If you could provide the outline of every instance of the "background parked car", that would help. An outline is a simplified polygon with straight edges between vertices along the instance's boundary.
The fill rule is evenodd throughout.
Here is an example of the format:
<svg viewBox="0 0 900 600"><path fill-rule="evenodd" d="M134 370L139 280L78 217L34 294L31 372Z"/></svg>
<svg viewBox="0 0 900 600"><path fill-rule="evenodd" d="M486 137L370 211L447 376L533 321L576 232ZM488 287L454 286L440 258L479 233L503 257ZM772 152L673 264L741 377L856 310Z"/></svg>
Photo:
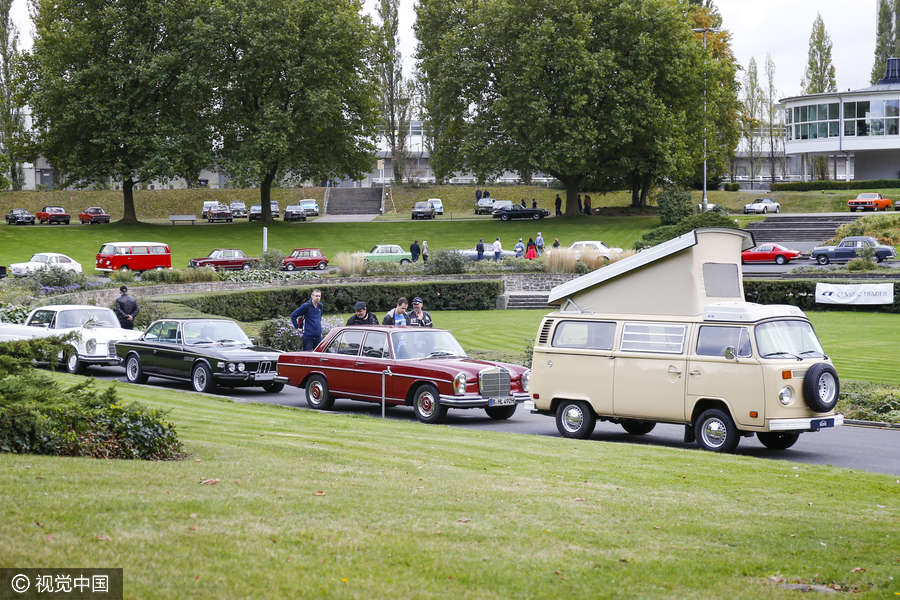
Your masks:
<svg viewBox="0 0 900 600"><path fill-rule="evenodd" d="M623 248L613 248L609 247L602 241L597 240L595 241L576 241L567 248L575 253L575 260L581 260L585 252L592 251L608 259L620 256L623 252ZM545 250L546 255L550 255L554 250L551 248Z"/></svg>
<svg viewBox="0 0 900 600"><path fill-rule="evenodd" d="M328 260L320 249L314 248L301 248L299 249L294 249L289 256L283 259L282 264L282 269L289 271L293 271L299 269L315 269L324 270L328 264Z"/></svg>
<svg viewBox="0 0 900 600"><path fill-rule="evenodd" d="M454 251L464 255L471 261L478 261L477 246L474 246L470 249L464 250L462 249ZM486 244L484 255L485 259L493 259L494 254L490 244ZM501 255L501 259L510 258L515 257L515 252L510 250L502 250Z"/></svg>
<svg viewBox="0 0 900 600"><path fill-rule="evenodd" d="M95 270L106 272L131 270L137 272L141 272L156 269L171 269L171 250L167 244L156 242L109 242L102 245L95 258Z"/></svg>
<svg viewBox="0 0 900 600"><path fill-rule="evenodd" d="M503 221L515 219L531 219L538 220L550 215L550 211L539 208L525 208L518 204L511 204L492 211L492 218L499 218Z"/></svg>
<svg viewBox="0 0 900 600"><path fill-rule="evenodd" d="M253 257L248 257L243 251L236 249L217 249L210 252L208 256L204 258L191 259L188 267L195 268L206 266L214 268L216 270L242 270L249 271L256 263L257 265L260 259Z"/></svg>
<svg viewBox="0 0 900 600"><path fill-rule="evenodd" d="M35 224L35 218L27 209L12 209L9 214L6 215L6 223L12 225L31 225Z"/></svg>
<svg viewBox="0 0 900 600"><path fill-rule="evenodd" d="M65 270L82 273L82 265L66 255L57 253L48 253L35 253L27 262L21 263L16 263L9 265L9 273L18 277L23 277L40 269L46 267L55 266Z"/></svg>
<svg viewBox="0 0 900 600"><path fill-rule="evenodd" d="M763 244L744 251L741 254L742 263L753 262L774 262L777 264L784 264L792 260L799 258L801 254L800 250L789 249L779 244Z"/></svg>
<svg viewBox="0 0 900 600"><path fill-rule="evenodd" d="M772 199L768 198L757 198L751 203L745 205L743 210L744 214L754 213L755 214L780 213L780 204Z"/></svg>
<svg viewBox="0 0 900 600"><path fill-rule="evenodd" d="M302 199L299 203L300 206L303 207L306 212L307 216L319 216L319 208L316 199Z"/></svg>
<svg viewBox="0 0 900 600"><path fill-rule="evenodd" d="M303 207L299 205L292 205L286 207L284 214L284 221L306 221L306 213Z"/></svg>
<svg viewBox="0 0 900 600"><path fill-rule="evenodd" d="M503 207L513 205L512 201L508 200L495 200L491 198L487 198L491 201L491 211L492 213L497 210L501 209Z"/></svg>
<svg viewBox="0 0 900 600"><path fill-rule="evenodd" d="M874 260L878 262L896 257L896 249L892 246L879 244L875 238L868 236L852 236L844 238L837 246L815 247L811 253L811 259L823 265L833 261L837 262L848 261L856 258L863 249L870 247L875 247L875 255Z"/></svg>
<svg viewBox="0 0 900 600"><path fill-rule="evenodd" d="M90 207L83 210L79 215L79 219L82 224L99 224L104 223L108 224L111 220L111 216L105 212L101 207Z"/></svg>
<svg viewBox="0 0 900 600"><path fill-rule="evenodd" d="M427 218L434 219L436 212L433 204L429 201L427 202L416 202L411 212L411 217L413 220L423 218Z"/></svg>
<svg viewBox="0 0 900 600"><path fill-rule="evenodd" d="M219 202L214 200L215 201L204 201L202 208L201 217L205 219L208 217L208 213L209 209L216 208L219 204Z"/></svg>
<svg viewBox="0 0 900 600"><path fill-rule="evenodd" d="M434 206L436 214L443 215L444 213L444 208L442 200L439 198L429 198L428 201Z"/></svg>
<svg viewBox="0 0 900 600"><path fill-rule="evenodd" d="M246 206L244 202L236 201L230 203L229 208L231 209L233 218L246 218L248 214Z"/></svg>
<svg viewBox="0 0 900 600"><path fill-rule="evenodd" d="M261 220L261 205L251 205L248 215L248 220L250 221L257 220Z"/></svg>
<svg viewBox="0 0 900 600"><path fill-rule="evenodd" d="M36 217L41 224L46 223L52 224L56 223L58 224L63 223L68 225L70 222L70 215L64 208L56 206L46 206L42 208L42 210L37 212Z"/></svg>
<svg viewBox="0 0 900 600"><path fill-rule="evenodd" d="M850 212L854 212L858 209L863 210L870 210L875 211L882 210L886 211L890 209L892 205L892 200L883 197L880 193L859 193L856 199L847 201Z"/></svg>
<svg viewBox="0 0 900 600"><path fill-rule="evenodd" d="M475 214L489 214L493 211L493 207L494 201L490 198L483 198L476 201L474 210Z"/></svg>
<svg viewBox="0 0 900 600"><path fill-rule="evenodd" d="M230 208L223 204L217 204L216 206L207 208L207 220L211 223L217 221L233 222L233 217Z"/></svg>
<svg viewBox="0 0 900 600"><path fill-rule="evenodd" d="M376 245L368 253L354 253L353 256L361 256L367 262L383 262L387 261L398 262L401 264L409 264L412 260L412 256L410 252L405 250L398 245Z"/></svg>

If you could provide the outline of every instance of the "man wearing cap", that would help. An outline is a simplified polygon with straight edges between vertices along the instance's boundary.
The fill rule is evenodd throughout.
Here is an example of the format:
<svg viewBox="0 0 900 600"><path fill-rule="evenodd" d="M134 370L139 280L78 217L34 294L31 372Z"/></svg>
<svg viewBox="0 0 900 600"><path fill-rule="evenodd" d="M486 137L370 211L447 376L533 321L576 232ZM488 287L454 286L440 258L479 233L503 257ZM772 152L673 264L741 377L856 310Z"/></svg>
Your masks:
<svg viewBox="0 0 900 600"><path fill-rule="evenodd" d="M518 241L514 247L515 255L517 257L522 257L525 252L525 247L523 243L523 239L520 237Z"/></svg>
<svg viewBox="0 0 900 600"><path fill-rule="evenodd" d="M433 327L431 315L423 309L423 300L419 297L415 297L412 301L413 310L409 315L409 326Z"/></svg>
<svg viewBox="0 0 900 600"><path fill-rule="evenodd" d="M119 320L121 328L126 329L134 329L134 317L139 313L139 306L134 298L127 294L127 287L123 285L120 288L121 296L115 300L115 311Z"/></svg>
<svg viewBox="0 0 900 600"><path fill-rule="evenodd" d="M354 305L355 314L348 319L346 325L378 325L379 323L377 316L368 311L365 302L361 301Z"/></svg>

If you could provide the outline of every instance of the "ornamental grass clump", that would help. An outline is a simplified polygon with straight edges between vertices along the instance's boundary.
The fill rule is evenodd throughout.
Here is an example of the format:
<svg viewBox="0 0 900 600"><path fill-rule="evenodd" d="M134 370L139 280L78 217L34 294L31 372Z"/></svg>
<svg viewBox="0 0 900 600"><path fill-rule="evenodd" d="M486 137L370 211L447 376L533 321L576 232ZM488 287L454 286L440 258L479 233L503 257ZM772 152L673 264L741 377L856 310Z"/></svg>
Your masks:
<svg viewBox="0 0 900 600"><path fill-rule="evenodd" d="M574 250L567 248L555 248L549 255L545 255L545 268L548 273L576 273L577 261Z"/></svg>
<svg viewBox="0 0 900 600"><path fill-rule="evenodd" d="M361 255L348 252L338 252L334 257L334 264L336 264L342 277L355 277L362 276L366 269L366 261Z"/></svg>
<svg viewBox="0 0 900 600"><path fill-rule="evenodd" d="M39 338L39 339L0 343L0 451L12 453L156 460L180 458L184 450L173 425L164 419L166 414L137 403L120 403L115 386L99 391L93 378L82 379L74 386L63 386L48 373L34 368L33 361L57 355L67 343L63 338Z"/></svg>

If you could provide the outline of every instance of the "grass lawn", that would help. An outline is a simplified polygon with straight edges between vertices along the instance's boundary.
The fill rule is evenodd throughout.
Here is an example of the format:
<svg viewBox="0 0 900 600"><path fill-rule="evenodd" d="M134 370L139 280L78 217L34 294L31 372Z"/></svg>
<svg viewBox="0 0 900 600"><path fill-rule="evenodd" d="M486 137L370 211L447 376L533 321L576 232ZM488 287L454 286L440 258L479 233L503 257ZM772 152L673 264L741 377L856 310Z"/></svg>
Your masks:
<svg viewBox="0 0 900 600"><path fill-rule="evenodd" d="M837 585L866 597L892 598L899 592L897 531L899 483L891 476L679 449L503 434L253 404L235 404L210 396L118 384L124 401L139 400L168 410L191 456L178 462L113 461L0 454L0 567L123 567L127 598L654 598L787 598L794 594L774 587L780 581ZM61 373L59 380L75 383L76 378Z"/></svg>

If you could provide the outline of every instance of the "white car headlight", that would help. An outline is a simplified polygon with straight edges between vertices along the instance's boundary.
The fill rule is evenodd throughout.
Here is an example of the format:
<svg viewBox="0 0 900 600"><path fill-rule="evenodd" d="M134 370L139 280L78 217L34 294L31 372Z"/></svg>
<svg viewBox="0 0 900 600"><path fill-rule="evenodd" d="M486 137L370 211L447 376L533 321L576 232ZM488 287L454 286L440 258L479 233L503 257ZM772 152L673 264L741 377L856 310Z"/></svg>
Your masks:
<svg viewBox="0 0 900 600"><path fill-rule="evenodd" d="M243 363L238 363L237 368L239 371L243 372L245 369L245 364Z"/></svg>
<svg viewBox="0 0 900 600"><path fill-rule="evenodd" d="M793 398L793 391L790 386L786 386L779 391L778 397L781 404L785 406L792 404Z"/></svg>
<svg viewBox="0 0 900 600"><path fill-rule="evenodd" d="M235 364L229 362L227 365L227 370L230 372L234 372L236 368Z"/></svg>
<svg viewBox="0 0 900 600"><path fill-rule="evenodd" d="M460 373L453 379L453 390L456 395L462 395L466 393L467 381L467 375L464 373Z"/></svg>
<svg viewBox="0 0 900 600"><path fill-rule="evenodd" d="M87 339L85 346L87 354L95 354L96 352L97 344L95 338Z"/></svg>
<svg viewBox="0 0 900 600"><path fill-rule="evenodd" d="M521 382L522 388L524 392L528 392L530 385L530 379L531 371L527 370L521 377Z"/></svg>

